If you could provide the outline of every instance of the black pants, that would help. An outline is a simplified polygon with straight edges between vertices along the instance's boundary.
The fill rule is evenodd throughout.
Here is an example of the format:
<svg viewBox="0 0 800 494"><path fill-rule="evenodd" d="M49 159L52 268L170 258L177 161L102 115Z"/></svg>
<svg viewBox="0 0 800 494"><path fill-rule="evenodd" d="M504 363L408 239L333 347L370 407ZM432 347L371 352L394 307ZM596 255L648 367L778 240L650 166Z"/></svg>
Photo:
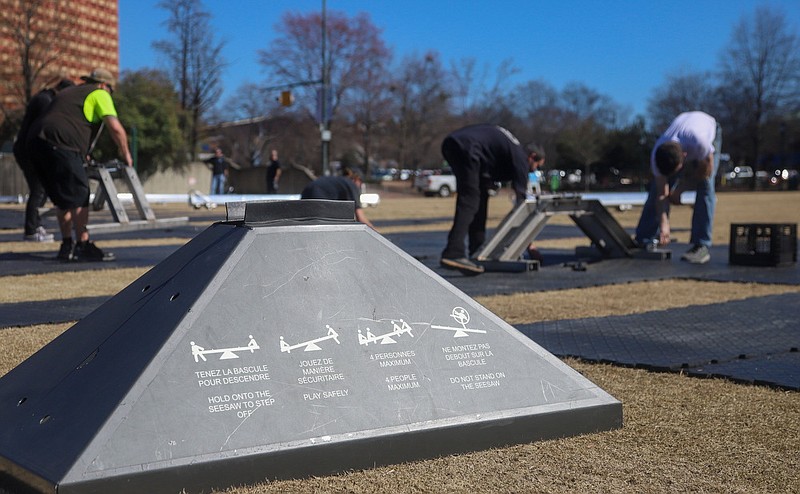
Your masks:
<svg viewBox="0 0 800 494"><path fill-rule="evenodd" d="M471 153L469 149L463 149L452 139L446 138L442 145L442 154L453 170L456 180L457 193L455 214L452 227L448 235L447 245L442 253L442 258L454 258L467 257L467 250L465 244L468 238L468 250L470 258L479 249L486 239L486 222L490 179L482 176L480 160Z"/></svg>
<svg viewBox="0 0 800 494"><path fill-rule="evenodd" d="M32 164L28 158L19 153L15 153L15 158L23 173L25 179L29 188L29 195L26 206L24 221L24 231L25 235L33 235L41 224L41 220L39 212L39 208L43 207L47 199L47 195Z"/></svg>

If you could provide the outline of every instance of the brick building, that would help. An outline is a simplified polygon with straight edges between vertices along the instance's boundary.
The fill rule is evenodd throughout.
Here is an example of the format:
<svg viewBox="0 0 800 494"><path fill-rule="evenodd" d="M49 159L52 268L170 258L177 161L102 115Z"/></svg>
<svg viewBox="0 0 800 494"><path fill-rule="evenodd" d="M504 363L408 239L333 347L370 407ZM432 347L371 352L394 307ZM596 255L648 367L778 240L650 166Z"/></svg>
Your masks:
<svg viewBox="0 0 800 494"><path fill-rule="evenodd" d="M33 80L29 90L33 95L55 79L65 77L77 79L82 75L88 74L94 67L105 67L118 77L119 71L118 0L0 0L0 130L0 196L24 194L27 189L22 173L10 153L12 141L24 108L26 92L20 56L21 39L26 38L31 42L30 65L34 70L44 64L43 69ZM23 28L29 19L31 27L30 31Z"/></svg>
<svg viewBox="0 0 800 494"><path fill-rule="evenodd" d="M22 43L17 39L18 33L34 42L30 53L31 65L34 69L48 59L43 71L34 80L30 91L34 94L55 77L68 77L76 79L81 75L87 74L95 67L105 67L118 77L119 70L118 0L0 0L0 104L4 114L20 109L25 101L25 91L20 58L20 47ZM29 18L32 28L26 32L23 27Z"/></svg>

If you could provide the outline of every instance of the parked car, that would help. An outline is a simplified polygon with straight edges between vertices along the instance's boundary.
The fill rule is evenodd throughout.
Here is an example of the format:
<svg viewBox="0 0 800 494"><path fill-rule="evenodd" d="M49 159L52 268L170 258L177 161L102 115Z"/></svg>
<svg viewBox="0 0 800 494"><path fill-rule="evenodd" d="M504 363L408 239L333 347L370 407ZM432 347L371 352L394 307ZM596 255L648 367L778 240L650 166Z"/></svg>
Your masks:
<svg viewBox="0 0 800 494"><path fill-rule="evenodd" d="M723 168L719 174L721 182L725 185L730 186L739 186L749 184L751 179L753 178L755 174L751 166L743 165L736 166L728 165Z"/></svg>
<svg viewBox="0 0 800 494"><path fill-rule="evenodd" d="M418 191L423 193L427 196L432 196L437 195L440 197L448 197L456 192L456 179L450 168L443 168L438 170L424 170L419 173L415 179L415 187Z"/></svg>
<svg viewBox="0 0 800 494"><path fill-rule="evenodd" d="M758 177L758 185L768 187L777 187L783 189L796 189L798 181L798 174L797 170L781 169L776 169L771 172L765 171L759 171L757 175Z"/></svg>
<svg viewBox="0 0 800 494"><path fill-rule="evenodd" d="M393 175L390 170L382 169L374 169L371 174L371 180L377 182L389 181L393 179Z"/></svg>
<svg viewBox="0 0 800 494"><path fill-rule="evenodd" d="M787 169L782 171L782 176L786 184L787 190L798 190L800 187L800 171L793 169Z"/></svg>
<svg viewBox="0 0 800 494"><path fill-rule="evenodd" d="M757 187L762 187L775 186L777 183L777 177L773 174L765 170L759 170L755 172L756 179L756 183Z"/></svg>
<svg viewBox="0 0 800 494"><path fill-rule="evenodd" d="M753 177L754 173L751 166L736 166L728 172L727 177L729 180L742 179L748 179Z"/></svg>

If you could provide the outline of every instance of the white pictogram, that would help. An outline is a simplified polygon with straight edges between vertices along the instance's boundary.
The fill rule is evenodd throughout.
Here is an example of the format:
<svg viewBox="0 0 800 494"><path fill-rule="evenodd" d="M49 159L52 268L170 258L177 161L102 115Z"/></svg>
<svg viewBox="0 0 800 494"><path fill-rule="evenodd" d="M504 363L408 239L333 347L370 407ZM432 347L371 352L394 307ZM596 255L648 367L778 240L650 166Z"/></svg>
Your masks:
<svg viewBox="0 0 800 494"><path fill-rule="evenodd" d="M204 348L198 345L193 341L190 342L192 352L195 362L199 362L199 360L207 361L206 355L215 354L221 354L218 360L235 359L239 358L236 352L243 351L249 351L253 353L260 348L256 341L254 340L252 335L249 335L250 340L246 346L242 347L237 347L214 349L207 350Z"/></svg>
<svg viewBox="0 0 800 494"><path fill-rule="evenodd" d="M405 333L412 337L413 337L411 326L402 319L398 321L392 321L393 331L390 332L383 335L375 335L371 332L370 328L366 328L366 337L359 328L358 335L359 344L367 346L371 343L390 344L395 344L396 340L392 336L399 336Z"/></svg>
<svg viewBox="0 0 800 494"><path fill-rule="evenodd" d="M431 329L436 329L453 331L454 333L453 337L457 338L468 337L470 333L486 334L486 330L472 329L466 327L470 320L470 316L467 310L461 307L454 307L452 310L450 316L462 327L454 327L435 325L431 325Z"/></svg>
<svg viewBox="0 0 800 494"><path fill-rule="evenodd" d="M325 325L328 331L326 336L303 342L294 345L290 345L285 341L283 336L280 336L280 344L281 352L291 353L292 350L304 347L304 351L318 351L322 349L317 344L327 340L334 339L338 345L339 344L338 333L329 325Z"/></svg>

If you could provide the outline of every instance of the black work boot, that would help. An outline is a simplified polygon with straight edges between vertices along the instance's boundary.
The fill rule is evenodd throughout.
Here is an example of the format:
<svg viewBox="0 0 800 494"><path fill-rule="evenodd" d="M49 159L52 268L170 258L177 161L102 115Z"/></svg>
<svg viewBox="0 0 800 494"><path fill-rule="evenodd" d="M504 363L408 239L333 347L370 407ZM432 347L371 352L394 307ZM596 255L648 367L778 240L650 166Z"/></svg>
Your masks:
<svg viewBox="0 0 800 494"><path fill-rule="evenodd" d="M85 242L79 242L74 246L72 257L74 261L93 262L98 262L115 261L115 255L110 252L104 252L91 241L87 241Z"/></svg>
<svg viewBox="0 0 800 494"><path fill-rule="evenodd" d="M58 260L65 262L72 261L73 257L74 244L71 238L62 240L57 257Z"/></svg>

